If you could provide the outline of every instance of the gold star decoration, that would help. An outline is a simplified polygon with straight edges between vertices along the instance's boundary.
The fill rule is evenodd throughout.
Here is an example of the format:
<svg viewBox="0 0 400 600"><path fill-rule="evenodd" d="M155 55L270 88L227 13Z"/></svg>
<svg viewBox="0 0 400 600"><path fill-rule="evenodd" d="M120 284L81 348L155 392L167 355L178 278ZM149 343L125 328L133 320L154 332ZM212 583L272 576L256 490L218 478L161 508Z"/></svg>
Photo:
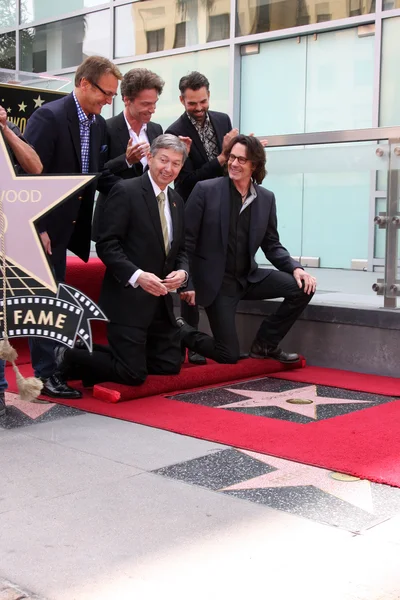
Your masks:
<svg viewBox="0 0 400 600"><path fill-rule="evenodd" d="M8 114L12 112L12 110L10 106L9 108L8 106L7 111Z"/></svg>
<svg viewBox="0 0 400 600"><path fill-rule="evenodd" d="M34 108L40 108L45 101L46 100L42 100L40 95L37 95L39 96L35 99L33 99L34 104L35 104Z"/></svg>
<svg viewBox="0 0 400 600"><path fill-rule="evenodd" d="M27 106L22 100L22 103L17 105L20 107L19 108L19 111L25 112L25 110L27 107Z"/></svg>

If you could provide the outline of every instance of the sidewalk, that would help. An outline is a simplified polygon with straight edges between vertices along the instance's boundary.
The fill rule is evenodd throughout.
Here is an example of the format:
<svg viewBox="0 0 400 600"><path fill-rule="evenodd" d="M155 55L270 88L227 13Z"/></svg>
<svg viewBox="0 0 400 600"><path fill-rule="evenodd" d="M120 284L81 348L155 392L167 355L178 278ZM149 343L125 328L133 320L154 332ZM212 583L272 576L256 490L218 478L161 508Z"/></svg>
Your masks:
<svg viewBox="0 0 400 600"><path fill-rule="evenodd" d="M179 600L223 597L236 600L251 596L279 600L396 600L400 597L400 490L379 486L373 489L374 514L315 489L302 490L302 508L317 507L316 520L295 515L291 507L300 503L297 487L286 487L280 497L282 511L256 501L244 500L224 492L216 483L213 490L191 482L201 466L201 475L215 482L224 479L229 469L222 460L238 452L215 444L108 418L73 411L70 415L37 424L9 429L0 428L1 477L0 500L0 577L30 591L21 596L0 599L38 598L45 600L154 600L165 597ZM321 522L329 512L328 518L340 519L345 515L347 527L334 527ZM385 501L397 507L397 515L383 517ZM364 528L351 526L372 518L376 525ZM179 478L168 467L178 464Z"/></svg>

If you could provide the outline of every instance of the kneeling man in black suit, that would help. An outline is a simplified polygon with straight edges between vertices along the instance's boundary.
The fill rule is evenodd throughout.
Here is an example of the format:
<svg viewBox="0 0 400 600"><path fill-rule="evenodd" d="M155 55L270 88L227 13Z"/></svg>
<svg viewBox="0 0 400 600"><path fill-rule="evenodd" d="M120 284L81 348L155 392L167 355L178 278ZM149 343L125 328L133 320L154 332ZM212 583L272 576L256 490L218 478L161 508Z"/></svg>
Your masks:
<svg viewBox="0 0 400 600"><path fill-rule="evenodd" d="M64 349L58 350L59 376L70 379L80 378L88 385L104 381L111 381L132 385L142 384L148 374L178 374L181 366L181 352L179 330L174 316L171 292L185 286L188 278L188 261L184 246L185 236L183 201L177 193L168 186L177 176L187 156L187 146L178 138L170 134L164 134L153 140L148 157L149 170L137 178L121 181L114 186L110 194L104 199L99 226L99 236L96 246L98 255L106 267L99 303L109 319L108 332L109 346L95 346L93 353L78 349Z"/></svg>
<svg viewBox="0 0 400 600"><path fill-rule="evenodd" d="M285 298L276 313L263 320L249 355L256 358L274 358L282 362L295 362L300 357L296 354L284 352L278 345L309 302L315 290L316 280L303 270L300 264L292 258L280 242L277 227L276 207L274 194L259 185L264 180L266 159L264 147L256 137L239 135L231 141L226 151L228 176L197 183L185 205L186 241L192 284L180 294L182 298L192 305L196 302L205 307L213 337L201 332L190 326L181 318L177 319L183 342L189 349L221 363L236 363L239 358L239 344L235 323L236 308L240 300ZM259 268L254 257L259 247L276 269Z"/></svg>

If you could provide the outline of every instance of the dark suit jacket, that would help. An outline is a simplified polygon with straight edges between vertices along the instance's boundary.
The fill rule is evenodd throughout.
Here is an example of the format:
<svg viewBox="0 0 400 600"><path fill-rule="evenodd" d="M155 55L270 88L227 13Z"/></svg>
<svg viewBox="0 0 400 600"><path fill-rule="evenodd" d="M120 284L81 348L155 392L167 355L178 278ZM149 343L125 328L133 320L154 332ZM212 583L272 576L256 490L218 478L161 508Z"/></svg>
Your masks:
<svg viewBox="0 0 400 600"><path fill-rule="evenodd" d="M53 261L61 260L67 248L86 261L90 258L91 226L94 196L96 188L106 194L120 178L102 169L107 155L106 121L98 114L95 123L91 126L90 139L89 173L101 173L100 177L39 221L38 226L40 231L48 231L52 244L52 255ZM43 164L43 173L60 174L76 174L82 172L80 135L77 111L73 95L70 94L57 100L47 103L32 114L28 121L24 137L35 149Z"/></svg>
<svg viewBox="0 0 400 600"><path fill-rule="evenodd" d="M179 175L175 181L175 189L185 201L187 200L197 182L206 180L222 176L225 171L216 158L210 161L208 159L204 148L196 129L189 119L185 111L165 132L180 136L186 136L192 138L192 146L188 157ZM209 111L210 119L216 133L219 153L222 149L223 138L232 128L231 120L227 114L214 111Z"/></svg>
<svg viewBox="0 0 400 600"><path fill-rule="evenodd" d="M123 111L116 116L111 118L106 121L108 154L105 168L123 179L129 179L143 175L143 168L142 163L136 163L130 169L127 165L125 156L128 142L130 138ZM100 214L106 195L100 194L96 203L96 207L93 219L92 230L92 239L97 242ZM150 144L157 137L163 133L162 126L156 123L150 122L147 125L147 134Z"/></svg>
<svg viewBox="0 0 400 600"><path fill-rule="evenodd" d="M110 321L129 326L149 326L153 319L160 299L139 288L133 288L128 282L137 269L153 273L163 279L172 271L182 269L188 272L188 261L184 246L184 204L178 194L169 188L168 195L173 227L173 243L167 256L165 252L157 202L148 174L146 173L140 177L119 182L108 196L104 204L99 223L99 238L96 245L98 255L107 267L100 297L100 303ZM174 322L172 297L169 293L165 299L170 318Z"/></svg>
<svg viewBox="0 0 400 600"><path fill-rule="evenodd" d="M196 292L196 303L206 307L214 301L221 287L225 270L227 252L230 216L230 185L228 176L198 183L187 201L185 208L186 236L186 249L188 254L192 284ZM251 263L247 279L251 283L258 283L271 273L272 269L260 268L256 262L255 255L258 249L262 249L267 259L279 270L290 273L296 268L301 266L298 262L291 258L287 250L280 243L277 228L276 206L274 194L262 187L255 185L257 196L251 205L249 248Z"/></svg>
<svg viewBox="0 0 400 600"><path fill-rule="evenodd" d="M116 116L106 120L108 147L108 158L105 167L122 178L129 179L143 174L143 168L141 163L134 164L131 168L128 167L125 158L126 149L129 139L129 133L124 116L123 111ZM147 125L147 136L151 145L154 139L163 133L161 125L150 121Z"/></svg>

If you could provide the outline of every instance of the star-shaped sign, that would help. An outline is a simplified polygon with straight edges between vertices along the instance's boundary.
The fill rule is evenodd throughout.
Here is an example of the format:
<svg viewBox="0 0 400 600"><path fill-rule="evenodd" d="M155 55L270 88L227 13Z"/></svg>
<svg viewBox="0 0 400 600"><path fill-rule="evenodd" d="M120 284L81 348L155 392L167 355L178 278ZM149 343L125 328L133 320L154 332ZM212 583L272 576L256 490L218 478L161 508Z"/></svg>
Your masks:
<svg viewBox="0 0 400 600"><path fill-rule="evenodd" d="M40 108L45 101L46 100L42 100L40 95L36 98L37 99L33 98L34 105L35 104L34 108Z"/></svg>
<svg viewBox="0 0 400 600"><path fill-rule="evenodd" d="M278 488L296 486L313 486L321 490L372 514L374 513L370 481L358 479L343 481L334 478L335 474L325 469L302 464L270 456L247 451L241 452L272 467L277 470L237 484L224 488L224 491L235 490Z"/></svg>
<svg viewBox="0 0 400 600"><path fill-rule="evenodd" d="M25 112L25 110L27 107L27 105L23 102L20 104L18 104L19 108L19 111Z"/></svg>
<svg viewBox="0 0 400 600"><path fill-rule="evenodd" d="M95 176L90 175L36 176L16 176L2 135L0 135L0 208L4 213L6 227L5 238L5 249L6 259L53 292L57 292L57 287L34 223L38 219L89 183Z"/></svg>
<svg viewBox="0 0 400 600"><path fill-rule="evenodd" d="M8 114L12 112L12 110L10 106L9 108L8 106L7 111Z"/></svg>
<svg viewBox="0 0 400 600"><path fill-rule="evenodd" d="M247 390L230 389L226 388L231 392L248 398L245 400L218 406L218 408L238 408L261 407L279 407L286 410L297 413L310 418L317 419L316 408L319 405L348 404L361 403L368 404L370 401L354 400L317 396L317 385L312 385L301 388L289 390L282 392L270 392Z"/></svg>

